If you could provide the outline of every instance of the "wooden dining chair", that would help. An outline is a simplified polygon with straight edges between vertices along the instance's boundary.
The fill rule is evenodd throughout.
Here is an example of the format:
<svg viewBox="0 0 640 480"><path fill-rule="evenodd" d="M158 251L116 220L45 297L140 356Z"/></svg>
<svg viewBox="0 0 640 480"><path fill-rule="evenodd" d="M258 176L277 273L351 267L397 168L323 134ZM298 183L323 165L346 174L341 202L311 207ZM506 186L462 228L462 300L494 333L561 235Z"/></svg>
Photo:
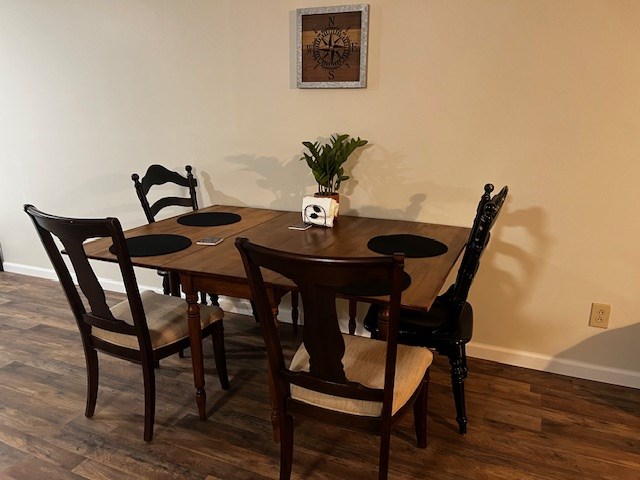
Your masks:
<svg viewBox="0 0 640 480"><path fill-rule="evenodd" d="M77 219L60 217L41 212L31 205L25 205L24 209L31 218L67 297L80 333L85 356L88 380L85 416L92 417L95 411L99 376L98 351L117 357L140 363L142 367L144 386L144 441L152 440L155 412L155 368L159 360L189 347L187 312L186 302L180 298L157 294L151 291L139 292L130 256L120 223L117 218L91 219ZM84 251L83 244L86 240L104 237L111 239L127 296L125 300L112 307L107 305L104 291ZM222 389L229 389L223 334L223 311L217 306L204 306L200 308L202 337L212 335L215 362ZM78 283L77 287L56 243L56 239L61 243L71 262L73 272ZM87 311L83 296L88 304Z"/></svg>
<svg viewBox="0 0 640 480"><path fill-rule="evenodd" d="M158 214L164 208L176 206L189 208L193 211L199 210L196 193L197 180L194 176L190 165L185 165L186 177L159 164L150 165L142 178L135 172L131 176L139 200L148 222L154 223ZM153 186L172 184L188 188L188 196L172 196L160 197L151 201L149 193ZM180 287L178 277L159 269L158 273L163 279L163 290L165 294L180 296ZM219 306L218 295L209 293L213 305ZM206 293L200 292L200 304L207 305Z"/></svg>
<svg viewBox="0 0 640 480"><path fill-rule="evenodd" d="M320 422L372 432L381 436L378 479L387 479L391 429L406 411L413 406L418 447L425 448L427 443L427 400L429 369L433 356L428 349L397 344L397 325L400 306L404 255L363 258L322 258L277 251L253 244L247 238L237 238L236 245L241 254L252 295L261 318L271 318L271 308L263 275L263 271L271 271L290 279L299 291L305 314L302 343L288 366L285 361L275 321L260 321L261 329L266 347L269 367L278 407L281 437L280 464L280 479L290 479L293 454L294 415L304 416ZM389 339L385 341L340 334L336 304L337 290L361 283L363 278L373 281L387 282L390 286Z"/></svg>
<svg viewBox="0 0 640 480"><path fill-rule="evenodd" d="M508 193L508 187L504 187L499 193L491 197L495 186L487 184L479 202L473 225L465 249L455 282L444 294L438 297L429 311L425 313L406 309L401 309L399 325L399 340L402 344L422 346L435 349L439 353L448 357L451 368L451 380L456 410L456 418L461 435L467 433L467 421L464 391L464 381L468 373L466 354L466 344L471 340L473 331L473 308L467 301L468 294L478 268L482 254L488 243L491 230L497 219ZM380 307L372 304L364 318L364 327L376 338L378 334L378 314Z"/></svg>

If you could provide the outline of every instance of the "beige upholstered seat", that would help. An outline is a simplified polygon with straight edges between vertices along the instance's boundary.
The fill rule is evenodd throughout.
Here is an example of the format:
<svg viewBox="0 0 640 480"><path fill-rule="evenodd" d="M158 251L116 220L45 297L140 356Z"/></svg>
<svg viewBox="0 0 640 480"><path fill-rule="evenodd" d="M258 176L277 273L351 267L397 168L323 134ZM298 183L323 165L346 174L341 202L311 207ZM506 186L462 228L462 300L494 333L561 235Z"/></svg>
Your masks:
<svg viewBox="0 0 640 480"><path fill-rule="evenodd" d="M386 342L357 336L343 335L345 346L343 361L346 378L371 388L380 389L384 388L384 380L386 352ZM433 360L433 354L426 348L398 345L392 413L395 414L411 397L423 380L426 372ZM294 399L317 406L345 413L376 417L380 417L382 410L382 403L328 395L291 384L291 395ZM289 368L293 371L309 371L309 355L302 343L293 358Z"/></svg>
<svg viewBox="0 0 640 480"><path fill-rule="evenodd" d="M141 296L153 349L157 349L183 338L188 337L188 322L186 321L187 305L184 299L167 295L161 295L151 291L143 291ZM139 349L137 337L104 330L94 327L93 335L108 342L128 348ZM224 314L222 309L216 306L200 306L201 328L222 319ZM125 300L114 306L111 310L115 318L133 325L133 321L129 306L129 302Z"/></svg>

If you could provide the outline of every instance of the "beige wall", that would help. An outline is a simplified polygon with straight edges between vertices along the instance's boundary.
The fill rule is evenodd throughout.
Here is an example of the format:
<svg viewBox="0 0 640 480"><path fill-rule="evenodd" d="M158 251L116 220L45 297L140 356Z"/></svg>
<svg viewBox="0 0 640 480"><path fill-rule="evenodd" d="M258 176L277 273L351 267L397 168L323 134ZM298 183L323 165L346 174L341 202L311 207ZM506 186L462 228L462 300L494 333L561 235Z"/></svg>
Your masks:
<svg viewBox="0 0 640 480"><path fill-rule="evenodd" d="M301 161L301 141L343 132L369 139L371 144L351 163L353 180L344 185L342 206L352 214L469 225L484 182L509 185L512 191L471 294L477 318L472 353L515 363L527 357L544 369L546 363L587 367L640 387L640 300L639 198L637 187L640 176L640 1L566 0L370 1L369 86L358 90L300 90L295 88L294 37L295 8L337 4L321 0L98 1L4 0L0 4L0 239L8 269L51 268L20 205L28 201L47 211L78 216L119 216L127 228L144 222L128 176L155 161L176 168L190 162L203 184L201 204L224 203L296 210L304 193L313 191L313 181ZM592 301L612 304L610 328L605 331L586 326Z"/></svg>

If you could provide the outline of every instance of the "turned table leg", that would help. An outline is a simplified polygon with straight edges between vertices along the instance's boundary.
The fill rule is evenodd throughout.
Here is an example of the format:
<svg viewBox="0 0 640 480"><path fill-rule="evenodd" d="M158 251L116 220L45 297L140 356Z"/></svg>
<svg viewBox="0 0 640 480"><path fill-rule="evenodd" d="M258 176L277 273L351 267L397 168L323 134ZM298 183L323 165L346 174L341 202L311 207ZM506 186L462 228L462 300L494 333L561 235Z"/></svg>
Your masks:
<svg viewBox="0 0 640 480"><path fill-rule="evenodd" d="M204 374L204 365L202 345L200 314L197 291L195 291L191 279L183 279L182 285L185 293L188 306L187 311L188 317L189 337L194 379L194 383L196 390L196 401L200 420L206 420L206 398Z"/></svg>

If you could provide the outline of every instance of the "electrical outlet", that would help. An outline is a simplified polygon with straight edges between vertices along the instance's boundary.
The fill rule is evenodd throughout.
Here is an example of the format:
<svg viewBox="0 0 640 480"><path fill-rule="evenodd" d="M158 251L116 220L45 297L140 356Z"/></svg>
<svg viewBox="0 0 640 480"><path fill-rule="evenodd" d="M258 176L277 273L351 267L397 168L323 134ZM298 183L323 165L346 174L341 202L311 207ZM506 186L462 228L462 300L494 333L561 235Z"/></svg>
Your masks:
<svg viewBox="0 0 640 480"><path fill-rule="evenodd" d="M589 324L590 326L607 329L608 327L611 307L609 304L597 303L592 303Z"/></svg>

